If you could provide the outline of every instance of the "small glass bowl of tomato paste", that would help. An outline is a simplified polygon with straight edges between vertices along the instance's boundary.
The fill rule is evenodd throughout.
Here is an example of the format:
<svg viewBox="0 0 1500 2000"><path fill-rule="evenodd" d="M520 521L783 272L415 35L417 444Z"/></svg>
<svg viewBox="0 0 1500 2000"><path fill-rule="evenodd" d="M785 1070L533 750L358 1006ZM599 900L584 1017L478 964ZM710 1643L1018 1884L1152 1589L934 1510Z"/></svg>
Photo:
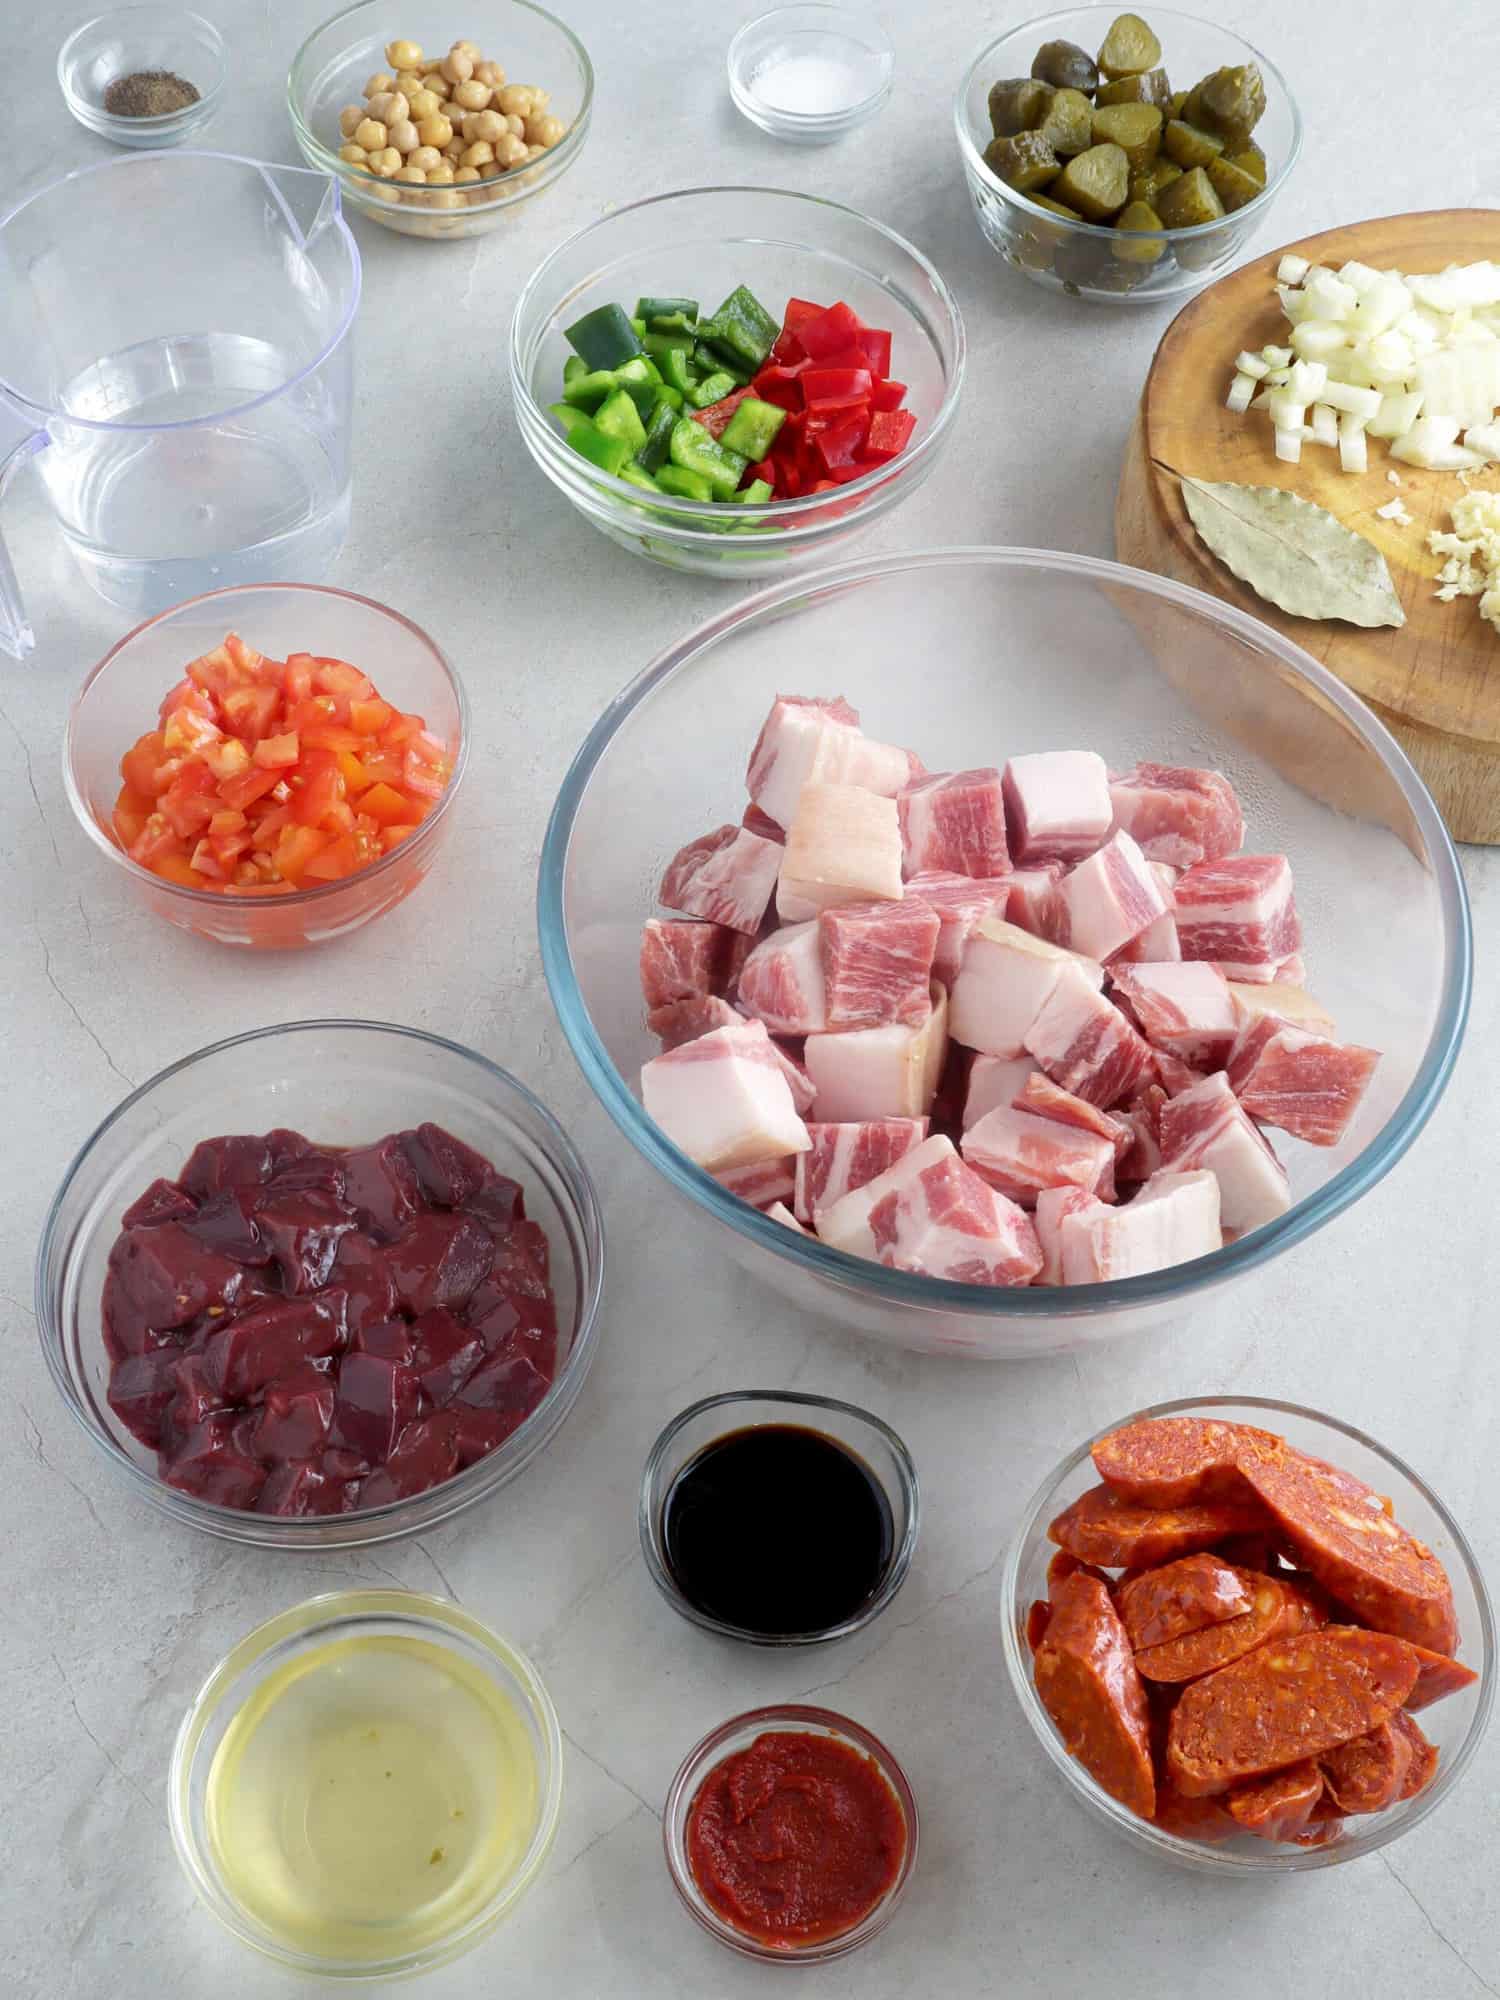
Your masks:
<svg viewBox="0 0 1500 2000"><path fill-rule="evenodd" d="M555 1117L518 1080L474 1050L420 1030L371 1021L311 1020L257 1030L206 1047L167 1068L123 1101L86 1141L64 1177L45 1224L38 1253L35 1289L38 1328L46 1364L68 1410L129 1490L180 1523L243 1545L297 1549L367 1546L431 1529L493 1495L547 1447L573 1408L596 1353L604 1252L602 1219L589 1171ZM426 1123L438 1126L520 1186L527 1216L546 1236L557 1336L550 1383L519 1427L465 1468L418 1492L343 1512L287 1515L225 1505L164 1482L153 1449L138 1441L110 1404L111 1364L102 1321L105 1280L124 1214L156 1180L176 1180L200 1142L235 1134L265 1134L289 1127L320 1147L362 1147Z"/></svg>
<svg viewBox="0 0 1500 2000"><path fill-rule="evenodd" d="M1444 1802L1464 1776L1488 1724L1495 1691L1495 1622L1487 1589L1469 1541L1445 1505L1417 1473L1375 1439L1334 1417L1291 1403L1256 1397L1184 1398L1122 1415L1077 1446L1049 1476L1026 1508L1006 1557L1001 1592L1003 1652L1016 1698L1042 1749L1066 1785L1094 1813L1144 1850L1184 1867L1221 1876L1253 1877L1326 1868L1373 1853L1404 1835ZM1057 1551L1046 1534L1050 1523L1079 1496L1100 1483L1090 1453L1098 1439L1131 1423L1171 1416L1194 1416L1252 1426L1278 1434L1293 1447L1355 1477L1391 1500L1394 1519L1441 1559L1452 1586L1460 1641L1457 1658L1478 1676L1471 1684L1422 1708L1414 1718L1440 1755L1435 1777L1414 1797L1376 1812L1345 1817L1340 1835L1325 1845L1300 1846L1237 1832L1225 1840L1218 1824L1202 1839L1187 1838L1143 1818L1105 1791L1069 1752L1036 1691L1027 1632L1030 1606L1047 1597L1047 1567ZM1037 1824L1037 1840L1049 1844L1050 1829Z"/></svg>
<svg viewBox="0 0 1500 2000"><path fill-rule="evenodd" d="M706 1735L686 1757L672 1781L663 1812L663 1836L668 1873L689 1914L717 1940L745 1957L768 1963L818 1964L842 1957L875 1938L891 1922L918 1859L919 1818L916 1801L906 1774L889 1748L858 1722L820 1707L787 1703L759 1708L734 1717ZM796 1838L804 1857L797 1870L804 1892L814 1883L822 1916L800 1936L796 1926L738 1924L726 1913L724 1892L700 1877L711 1864L703 1830L694 1824L700 1810L710 1808L720 1771L730 1760L759 1757L764 1738L831 1742L835 1769L778 1789L769 1762L754 1777L765 1793L758 1810L774 1815L784 1809L797 1816ZM746 1901L767 1889L766 1906L786 1909L781 1897L798 1885L758 1881L764 1843L751 1842L744 1850ZM830 1821L828 1843L822 1844L816 1809L817 1792L830 1782L845 1792L837 1827ZM819 1849L815 1859L805 1859L809 1846ZM722 1874L735 1865L731 1855Z"/></svg>
<svg viewBox="0 0 1500 2000"><path fill-rule="evenodd" d="M173 924L219 942L268 949L298 948L350 933L392 909L425 879L447 834L453 804L467 764L469 727L465 695L455 671L435 641L411 620L374 600L327 586L281 583L229 587L190 599L139 625L112 648L91 671L71 708L64 743L64 782L83 832L122 874L143 905ZM157 723L161 704L193 664L223 647L227 633L272 663L303 653L333 668L353 666L373 684L375 698L403 716L417 716L452 761L441 795L424 801L425 815L409 834L369 842L372 858L334 879L296 878L301 885L192 886L190 868L173 861L175 880L134 860L121 844L113 815L121 798L122 759ZM362 740L349 730L344 750L345 762Z"/></svg>

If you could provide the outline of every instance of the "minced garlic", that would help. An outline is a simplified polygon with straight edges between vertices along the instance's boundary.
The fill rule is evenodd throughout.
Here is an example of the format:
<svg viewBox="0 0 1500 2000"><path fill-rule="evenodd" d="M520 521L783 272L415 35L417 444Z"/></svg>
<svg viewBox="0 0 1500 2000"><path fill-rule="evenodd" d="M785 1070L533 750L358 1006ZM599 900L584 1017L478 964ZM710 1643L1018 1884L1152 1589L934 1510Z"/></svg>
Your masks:
<svg viewBox="0 0 1500 2000"><path fill-rule="evenodd" d="M1427 537L1430 551L1447 558L1438 576L1437 598L1447 603L1460 596L1479 597L1479 613L1500 633L1500 492L1486 490L1469 492L1452 507L1452 532L1434 532Z"/></svg>

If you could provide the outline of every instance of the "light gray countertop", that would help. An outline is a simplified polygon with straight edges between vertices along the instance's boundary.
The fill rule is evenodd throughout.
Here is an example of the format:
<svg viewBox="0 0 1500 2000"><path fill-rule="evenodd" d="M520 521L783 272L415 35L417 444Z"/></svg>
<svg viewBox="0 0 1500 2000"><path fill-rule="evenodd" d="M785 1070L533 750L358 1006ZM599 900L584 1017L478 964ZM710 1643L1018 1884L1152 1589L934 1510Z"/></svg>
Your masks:
<svg viewBox="0 0 1500 2000"><path fill-rule="evenodd" d="M677 1906L663 1867L656 1813L677 1760L708 1726L759 1700L818 1692L883 1734L903 1758L924 1810L923 1857L905 1908L877 1946L799 1983L808 1995L1036 1994L1453 1996L1500 1992L1499 1732L1444 1810L1381 1856L1294 1879L1221 1885L1152 1864L1084 1815L1046 1767L1005 1684L996 1631L997 1568L1018 1508L1070 1443L1123 1411L1172 1395L1241 1390L1312 1402L1376 1434L1437 1484L1500 1582L1495 1301L1500 1284L1496 935L1500 861L1467 851L1479 964L1472 1027L1446 1100L1411 1154L1357 1209L1165 1338L991 1371L895 1355L811 1321L664 1224L653 1183L589 1095L556 1027L535 952L532 885L547 811L572 752L604 702L660 649L733 600L725 587L652 568L596 536L532 467L515 430L504 373L505 330L520 284L549 248L623 198L714 179L809 187L868 210L920 244L951 284L968 322L970 370L956 432L932 481L860 545L867 551L973 540L1110 553L1114 482L1137 391L1169 310L1088 310L1028 286L996 262L970 215L950 128L951 93L977 42L1025 9L881 8L899 53L895 97L875 123L829 151L783 150L733 113L722 76L729 35L758 4L571 4L600 72L595 129L578 167L495 235L446 248L361 230L354 525L333 579L407 610L435 633L467 678L478 754L442 866L420 895L355 939L296 957L234 956L142 920L72 822L59 779L60 728L83 673L125 625L80 585L25 473L3 516L40 635L29 664L0 663L0 921L7 1140L0 1163L0 1417L7 1513L0 1549L0 1992L23 2000L156 2000L209 1992L256 2000L292 1990L196 1908L167 1836L163 1781L177 1721L207 1670L250 1625L312 1591L383 1580L450 1593L530 1650L551 1685L569 1740L564 1820L548 1872L511 1923L423 1989L438 1998L753 1995L768 1979L702 1937ZM433 1027L517 1070L568 1124L598 1175L612 1249L602 1346L577 1410L549 1452L497 1500L421 1541L307 1560L246 1553L172 1528L124 1491L61 1408L38 1354L30 1304L33 1255L50 1196L74 1148L128 1089L207 1040L265 1023L346 1010ZM885 1620L832 1653L782 1657L730 1650L685 1626L657 1597L639 1559L633 1509L644 1452L667 1417L702 1393L787 1382L868 1404L902 1430L924 1477L925 1523L913 1574ZM1258 247L1365 214L1500 201L1491 86L1500 69L1500 12L1475 0L1203 1L1281 61L1307 114L1307 153ZM281 80L318 0L211 0L233 47L230 96L207 143L294 161ZM67 117L51 73L63 22L4 0L10 195L108 152Z"/></svg>

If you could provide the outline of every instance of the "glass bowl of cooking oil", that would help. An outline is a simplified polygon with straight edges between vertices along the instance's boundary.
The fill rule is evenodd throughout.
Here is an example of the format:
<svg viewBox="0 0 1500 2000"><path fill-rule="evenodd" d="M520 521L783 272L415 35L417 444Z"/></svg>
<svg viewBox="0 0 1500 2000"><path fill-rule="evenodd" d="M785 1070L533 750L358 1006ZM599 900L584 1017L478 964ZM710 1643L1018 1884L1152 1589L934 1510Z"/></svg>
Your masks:
<svg viewBox="0 0 1500 2000"><path fill-rule="evenodd" d="M180 1862L207 1908L240 1940L303 1976L357 1980L390 1979L427 1970L467 1952L510 1912L541 1871L557 1825L561 1800L561 1731L552 1703L533 1666L514 1647L451 1602L398 1590L359 1590L315 1596L263 1624L243 1638L211 1674L182 1721L168 1779L171 1829Z"/></svg>

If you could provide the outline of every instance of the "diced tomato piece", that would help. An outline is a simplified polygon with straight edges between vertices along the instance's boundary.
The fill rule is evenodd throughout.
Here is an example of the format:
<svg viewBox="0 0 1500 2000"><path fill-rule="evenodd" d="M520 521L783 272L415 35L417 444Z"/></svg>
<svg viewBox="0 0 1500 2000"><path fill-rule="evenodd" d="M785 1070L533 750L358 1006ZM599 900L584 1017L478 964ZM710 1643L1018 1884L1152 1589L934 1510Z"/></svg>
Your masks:
<svg viewBox="0 0 1500 2000"><path fill-rule="evenodd" d="M153 866L163 855L180 851L180 838L163 812L153 811L148 817L130 850L130 858L147 866Z"/></svg>
<svg viewBox="0 0 1500 2000"><path fill-rule="evenodd" d="M865 353L870 371L879 379L889 375L892 356L892 334L888 331L861 325L853 343Z"/></svg>
<svg viewBox="0 0 1500 2000"><path fill-rule="evenodd" d="M889 412L900 408L907 393L907 384L888 379L876 382L871 397L872 409L877 412Z"/></svg>
<svg viewBox="0 0 1500 2000"><path fill-rule="evenodd" d="M224 809L215 812L209 822L208 829L210 836L218 838L233 834L247 828L248 822L245 813L237 810Z"/></svg>
<svg viewBox="0 0 1500 2000"><path fill-rule="evenodd" d="M140 837L154 809L154 800L148 795L135 791L128 784L121 787L112 812L112 824L117 840L128 851Z"/></svg>
<svg viewBox="0 0 1500 2000"><path fill-rule="evenodd" d="M821 313L799 321L794 330L810 358L818 360L835 355L840 350L856 343L856 336L863 330L861 323L848 305L838 301Z"/></svg>
<svg viewBox="0 0 1500 2000"><path fill-rule="evenodd" d="M226 637L224 648L241 679L250 681L279 680L282 668L280 663L268 661L265 656L245 643L237 634L231 633Z"/></svg>
<svg viewBox="0 0 1500 2000"><path fill-rule="evenodd" d="M160 797L159 808L180 838L185 840L194 837L205 827L217 808L216 783L210 770L201 760L193 759L186 763L173 783Z"/></svg>
<svg viewBox="0 0 1500 2000"><path fill-rule="evenodd" d="M253 762L262 768L280 770L296 765L302 752L298 732L293 730L277 735L263 737L256 743L253 754Z"/></svg>
<svg viewBox="0 0 1500 2000"><path fill-rule="evenodd" d="M341 798L330 805L323 814L320 824L324 830L332 834L342 834L351 832L355 829L356 821L354 810L345 799Z"/></svg>
<svg viewBox="0 0 1500 2000"><path fill-rule="evenodd" d="M258 850L268 851L273 847L282 828L292 823L291 807L269 803L266 808L255 821L251 845Z"/></svg>
<svg viewBox="0 0 1500 2000"><path fill-rule="evenodd" d="M344 782L332 752L325 750L311 750L303 757L301 769L294 784L291 805L293 819L303 827L318 826L334 805L343 801Z"/></svg>
<svg viewBox="0 0 1500 2000"><path fill-rule="evenodd" d="M374 697L374 688L368 677L347 662L329 658L319 658L313 677L315 690L348 702L357 699L363 701Z"/></svg>
<svg viewBox="0 0 1500 2000"><path fill-rule="evenodd" d="M284 879L296 879L302 875L311 861L327 843L329 837L316 827L308 824L286 826L279 837L273 858L276 869Z"/></svg>
<svg viewBox="0 0 1500 2000"><path fill-rule="evenodd" d="M387 825L412 822L416 816L412 803L391 785L380 782L361 794L358 801L358 811L381 825Z"/></svg>
<svg viewBox="0 0 1500 2000"><path fill-rule="evenodd" d="M283 676L283 683L286 702L289 708L311 697L313 690L313 678L317 663L311 655L304 653L293 653L288 656Z"/></svg>
<svg viewBox="0 0 1500 2000"><path fill-rule="evenodd" d="M140 737L121 759L120 772L125 785L133 792L153 798L161 787L158 781L158 773L165 754L162 735L159 730L150 732Z"/></svg>
<svg viewBox="0 0 1500 2000"><path fill-rule="evenodd" d="M257 767L252 765L241 774L224 781L219 787L219 799L224 806L234 810L245 811L252 802L270 792L281 781L278 770Z"/></svg>
<svg viewBox="0 0 1500 2000"><path fill-rule="evenodd" d="M809 412L823 413L845 408L858 408L868 402L873 388L873 380L867 368L808 367L801 376L801 383Z"/></svg>
<svg viewBox="0 0 1500 2000"><path fill-rule="evenodd" d="M148 864L152 872L164 879L185 887L202 889L211 885L192 865L189 857L180 851L165 852Z"/></svg>
<svg viewBox="0 0 1500 2000"><path fill-rule="evenodd" d="M356 796L370 786L373 782L357 755L347 750L335 750L335 757L349 795Z"/></svg>
<svg viewBox="0 0 1500 2000"><path fill-rule="evenodd" d="M805 372L805 364L793 366L769 365L761 370L751 386L753 393L761 400L793 413L798 412L805 406L801 375Z"/></svg>
<svg viewBox="0 0 1500 2000"><path fill-rule="evenodd" d="M391 850L415 830L414 826L406 824L394 824L383 827L380 837L382 846L387 852Z"/></svg>
<svg viewBox="0 0 1500 2000"><path fill-rule="evenodd" d="M402 778L404 759L401 747L381 744L368 747L361 752L360 761L371 784L400 785Z"/></svg>
<svg viewBox="0 0 1500 2000"><path fill-rule="evenodd" d="M222 862L215 852L208 838L204 837L198 841L190 858L190 865L196 872L216 880L224 880L227 872Z"/></svg>
<svg viewBox="0 0 1500 2000"><path fill-rule="evenodd" d="M277 687L267 684L251 684L229 688L219 699L226 725L236 735L245 740L254 741L266 734L276 716L280 693Z"/></svg>
<svg viewBox="0 0 1500 2000"><path fill-rule="evenodd" d="M352 830L326 848L309 864L305 872L307 880L336 879L356 872L377 858L382 850L378 839Z"/></svg>
<svg viewBox="0 0 1500 2000"><path fill-rule="evenodd" d="M212 720L216 714L213 696L185 676L163 699L159 706L158 713L163 722L176 708L189 707Z"/></svg>
<svg viewBox="0 0 1500 2000"><path fill-rule="evenodd" d="M168 754L190 756L221 740L222 734L215 722L199 709L183 706L173 710L164 723L162 733L164 747Z"/></svg>
<svg viewBox="0 0 1500 2000"><path fill-rule="evenodd" d="M335 753L356 754L364 748L368 740L347 726L335 723L326 723L305 728L302 733L302 742L307 749L324 749Z"/></svg>
<svg viewBox="0 0 1500 2000"><path fill-rule="evenodd" d="M832 474L840 467L853 464L868 434L869 423L863 414L854 414L817 435L814 446L822 466L827 473Z"/></svg>
<svg viewBox="0 0 1500 2000"><path fill-rule="evenodd" d="M716 403L690 413L715 439L719 439L739 405L752 391L752 387L738 388Z"/></svg>
<svg viewBox="0 0 1500 2000"><path fill-rule="evenodd" d="M250 768L252 761L251 752L244 742L237 737L227 737L205 746L201 756L217 781L221 783L238 776Z"/></svg>
<svg viewBox="0 0 1500 2000"><path fill-rule="evenodd" d="M916 426L917 419L914 413L908 410L901 409L891 412L879 412L872 417L863 456L871 464L884 463L895 457L905 448Z"/></svg>
<svg viewBox="0 0 1500 2000"><path fill-rule="evenodd" d="M381 732L381 743L388 745L403 745L424 729L425 725L421 717L397 711Z"/></svg>
<svg viewBox="0 0 1500 2000"><path fill-rule="evenodd" d="M378 697L373 696L368 699L350 699L349 726L362 736L377 735L391 718L394 712L390 704Z"/></svg>
<svg viewBox="0 0 1500 2000"><path fill-rule="evenodd" d="M288 710L285 725L304 732L321 727L339 726L338 703L334 697L315 693Z"/></svg>
<svg viewBox="0 0 1500 2000"><path fill-rule="evenodd" d="M237 683L238 678L235 665L225 645L221 645L190 663L186 671L186 677L203 689L216 696L220 696Z"/></svg>
<svg viewBox="0 0 1500 2000"><path fill-rule="evenodd" d="M444 746L428 732L422 731L408 744L403 770L403 783L406 790L431 799L439 798L446 786L451 769L451 761Z"/></svg>

